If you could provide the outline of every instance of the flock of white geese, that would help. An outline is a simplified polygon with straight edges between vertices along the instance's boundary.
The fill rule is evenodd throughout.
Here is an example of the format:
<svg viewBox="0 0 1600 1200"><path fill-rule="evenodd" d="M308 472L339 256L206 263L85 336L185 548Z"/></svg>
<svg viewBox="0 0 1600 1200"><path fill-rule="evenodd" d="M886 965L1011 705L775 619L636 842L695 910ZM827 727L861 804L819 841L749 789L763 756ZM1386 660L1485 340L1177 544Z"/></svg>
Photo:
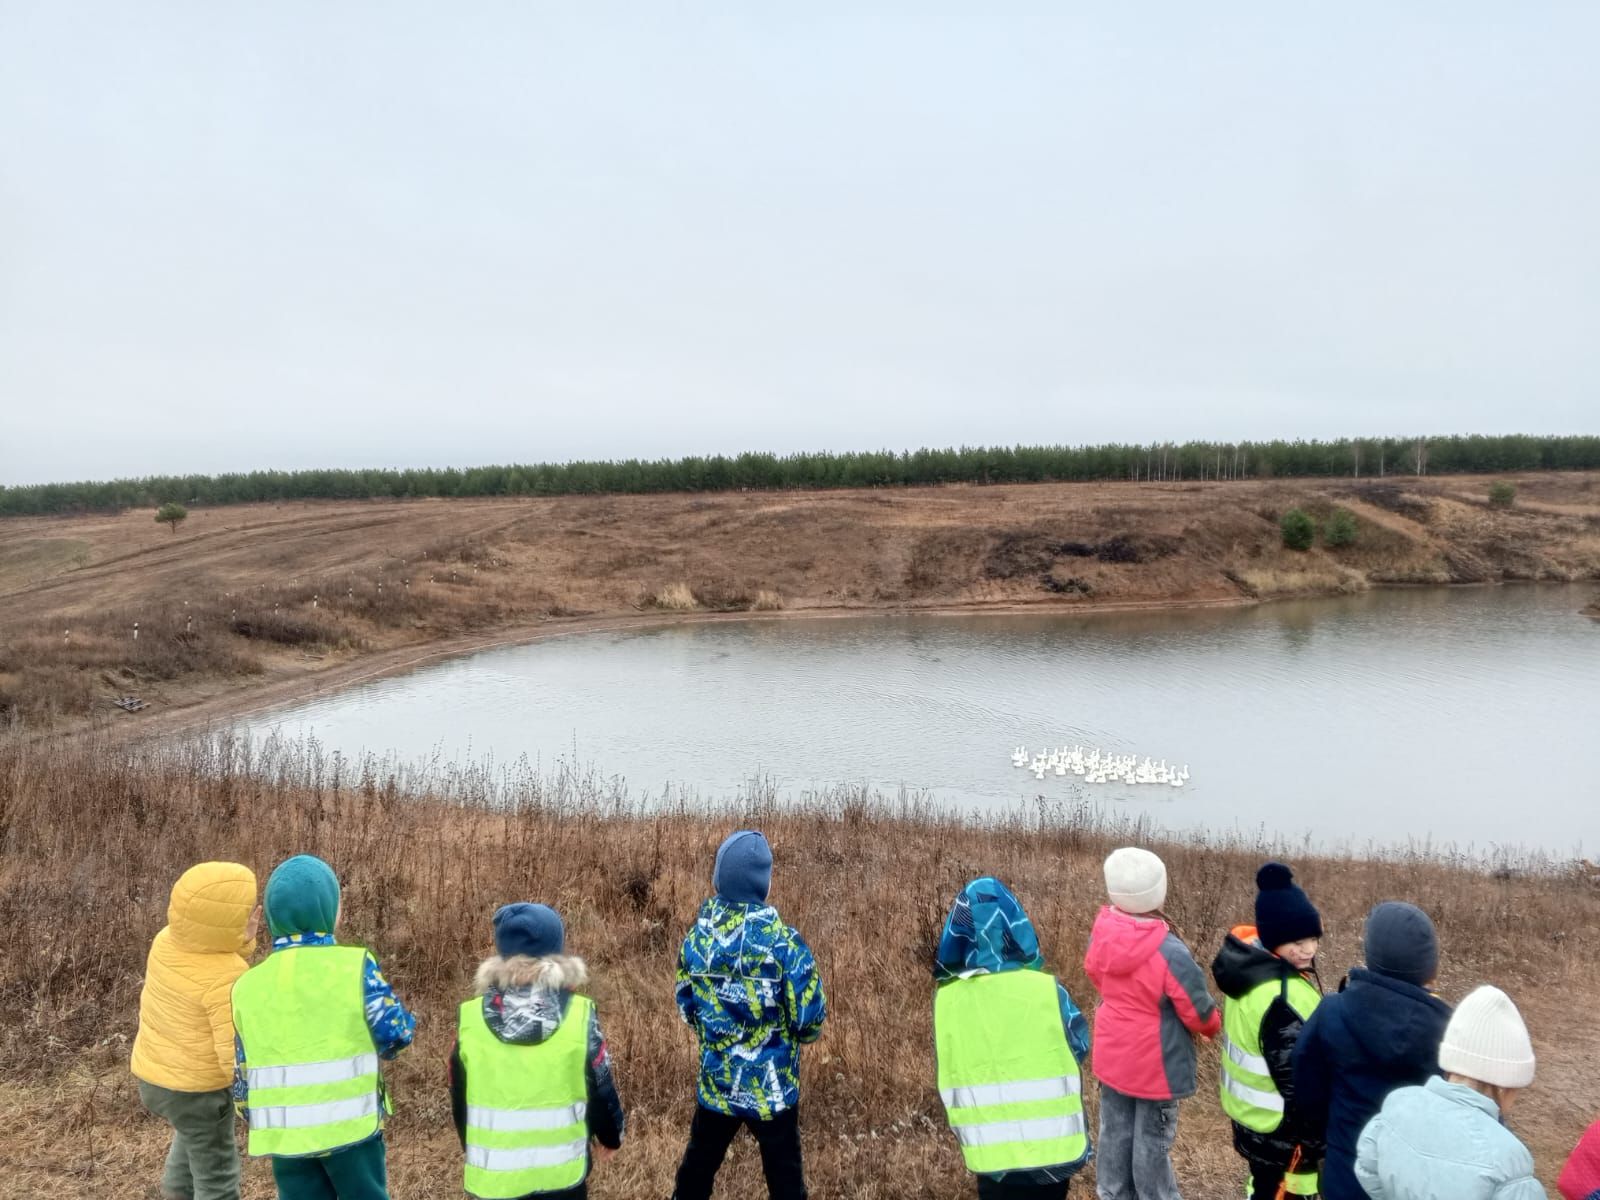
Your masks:
<svg viewBox="0 0 1600 1200"><path fill-rule="evenodd" d="M1026 746L1018 745L1011 754L1013 766L1031 770L1038 780L1052 773L1058 776L1074 775L1096 784L1115 783L1161 785L1183 788L1189 778L1188 766L1169 766L1165 759L1153 763L1149 756L1140 761L1137 755L1120 755L1075 745L1070 748L1060 747L1030 756Z"/></svg>

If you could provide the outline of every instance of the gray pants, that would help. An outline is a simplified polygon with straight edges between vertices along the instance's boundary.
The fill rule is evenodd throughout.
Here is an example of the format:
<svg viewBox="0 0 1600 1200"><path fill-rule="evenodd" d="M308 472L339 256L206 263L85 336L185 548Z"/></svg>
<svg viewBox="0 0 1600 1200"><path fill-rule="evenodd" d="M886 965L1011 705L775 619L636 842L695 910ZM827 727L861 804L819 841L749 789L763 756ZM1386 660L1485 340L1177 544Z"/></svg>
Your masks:
<svg viewBox="0 0 1600 1200"><path fill-rule="evenodd" d="M139 1081L140 1100L149 1111L172 1126L174 1134L161 1181L162 1195L169 1200L240 1200L240 1163L234 1136L235 1117L231 1095L227 1089L200 1093L174 1091Z"/></svg>
<svg viewBox="0 0 1600 1200"><path fill-rule="evenodd" d="M1100 1118L1096 1165L1097 1194L1100 1200L1181 1200L1169 1153L1177 1133L1178 1101L1157 1101L1132 1098L1102 1084L1100 1088Z"/></svg>

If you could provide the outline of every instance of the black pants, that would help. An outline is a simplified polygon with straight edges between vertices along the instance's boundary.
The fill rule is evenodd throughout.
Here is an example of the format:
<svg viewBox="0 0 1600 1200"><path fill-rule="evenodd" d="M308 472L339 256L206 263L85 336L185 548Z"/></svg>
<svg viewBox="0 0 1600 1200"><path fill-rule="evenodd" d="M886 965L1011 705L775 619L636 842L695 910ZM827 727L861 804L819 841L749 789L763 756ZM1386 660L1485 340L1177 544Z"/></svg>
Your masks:
<svg viewBox="0 0 1600 1200"><path fill-rule="evenodd" d="M691 1125L689 1142L676 1176L674 1200L711 1200L716 1175L734 1138L741 1127L748 1128L758 1144L770 1200L805 1200L807 1194L803 1180L797 1108L792 1108L768 1120L722 1114L697 1105Z"/></svg>
<svg viewBox="0 0 1600 1200"><path fill-rule="evenodd" d="M1003 1181L990 1176L977 1175L977 1194L980 1200L1064 1200L1068 1193L1070 1180L1041 1184L1031 1184Z"/></svg>

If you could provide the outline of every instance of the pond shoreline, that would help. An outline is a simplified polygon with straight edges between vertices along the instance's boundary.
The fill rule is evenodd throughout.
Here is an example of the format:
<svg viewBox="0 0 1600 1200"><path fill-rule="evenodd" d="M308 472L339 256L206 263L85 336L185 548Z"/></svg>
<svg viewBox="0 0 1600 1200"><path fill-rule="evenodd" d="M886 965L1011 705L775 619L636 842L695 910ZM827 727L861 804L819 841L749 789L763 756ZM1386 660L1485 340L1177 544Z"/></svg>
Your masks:
<svg viewBox="0 0 1600 1200"><path fill-rule="evenodd" d="M107 735L119 742L172 738L221 726L480 653L584 635L641 631L694 625L920 617L1005 616L1093 619L1098 616L1173 613L1247 608L1285 603L1340 599L1351 592L1260 599L1241 597L1090 603L1074 606L1045 602L977 602L914 606L899 604L816 607L775 611L691 612L650 611L544 619L512 625L484 634L462 635L360 655L338 665L261 684L245 684L191 703L113 717L64 730L47 731L45 736ZM1581 588L1584 584L1515 580L1477 583L1437 584L1375 584L1368 591L1442 591L1483 590L1509 586ZM1600 601L1573 611L1600 618Z"/></svg>
<svg viewBox="0 0 1600 1200"><path fill-rule="evenodd" d="M282 504L194 511L176 536L138 512L0 521L0 721L11 715L42 735L110 727L120 739L191 728L480 649L652 622L821 619L865 615L1017 613L1083 614L1223 608L1413 586L1431 587L1519 581L1600 581L1600 473L1519 475L1514 509L1493 508L1478 478L994 485L858 491ZM1299 552L1283 547L1278 516L1296 506L1324 521L1338 509L1355 516L1356 541ZM128 715L112 706L131 695L144 709Z"/></svg>
<svg viewBox="0 0 1600 1200"><path fill-rule="evenodd" d="M1271 602L1235 596L1231 598L1088 604L1078 607L1041 603L972 603L925 606L891 605L734 612L641 612L545 619L500 629L489 634L461 636L364 655L332 668L255 687L248 686L188 705L165 708L133 722L112 719L103 728L121 741L171 737L287 707L368 683L483 652L534 644L552 639L601 633L626 632L704 624L812 621L927 616L1039 616L1089 618L1099 615L1193 611L1250 607ZM81 727L70 734L89 732Z"/></svg>

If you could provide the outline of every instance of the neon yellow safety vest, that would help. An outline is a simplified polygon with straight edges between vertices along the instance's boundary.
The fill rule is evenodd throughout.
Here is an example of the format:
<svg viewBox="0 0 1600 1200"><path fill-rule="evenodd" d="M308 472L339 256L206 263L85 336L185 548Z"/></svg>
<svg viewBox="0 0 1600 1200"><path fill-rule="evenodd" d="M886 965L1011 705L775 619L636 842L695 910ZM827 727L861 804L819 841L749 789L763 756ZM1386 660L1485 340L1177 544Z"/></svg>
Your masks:
<svg viewBox="0 0 1600 1200"><path fill-rule="evenodd" d="M1269 1066L1262 1053L1261 1026L1271 1006L1281 995L1302 1020L1308 1019L1322 997L1316 988L1298 972L1291 972L1285 980L1266 980L1239 999L1225 998L1224 1005L1223 1037L1220 1079L1221 1105L1230 1118L1245 1128L1265 1135L1275 1132L1284 1120L1285 1103L1270 1075ZM1286 1191L1292 1195L1315 1195L1318 1191L1318 1175L1315 1171L1286 1175Z"/></svg>
<svg viewBox="0 0 1600 1200"><path fill-rule="evenodd" d="M233 1017L245 1057L244 1069L248 1088L249 1154L296 1157L326 1153L364 1140L380 1130L383 1104L377 1052L365 1018L363 977L366 952L362 947L330 945L281 948L240 977L232 992Z"/></svg>
<svg viewBox="0 0 1600 1200"><path fill-rule="evenodd" d="M1055 977L1037 969L1022 969L1000 973L979 975L940 984L935 995L934 1015L938 1084L950 1124L960 1141L967 1169L979 1174L1079 1163L1087 1156L1089 1144L1081 1094L1081 1073L1063 1031Z"/></svg>
<svg viewBox="0 0 1600 1200"><path fill-rule="evenodd" d="M592 1000L573 994L564 1018L552 1036L534 1045L501 1042L484 1021L481 996L461 1003L458 1026L458 1053L466 1071L465 1190L475 1197L498 1200L573 1188L586 1177L588 1162L586 1059Z"/></svg>

